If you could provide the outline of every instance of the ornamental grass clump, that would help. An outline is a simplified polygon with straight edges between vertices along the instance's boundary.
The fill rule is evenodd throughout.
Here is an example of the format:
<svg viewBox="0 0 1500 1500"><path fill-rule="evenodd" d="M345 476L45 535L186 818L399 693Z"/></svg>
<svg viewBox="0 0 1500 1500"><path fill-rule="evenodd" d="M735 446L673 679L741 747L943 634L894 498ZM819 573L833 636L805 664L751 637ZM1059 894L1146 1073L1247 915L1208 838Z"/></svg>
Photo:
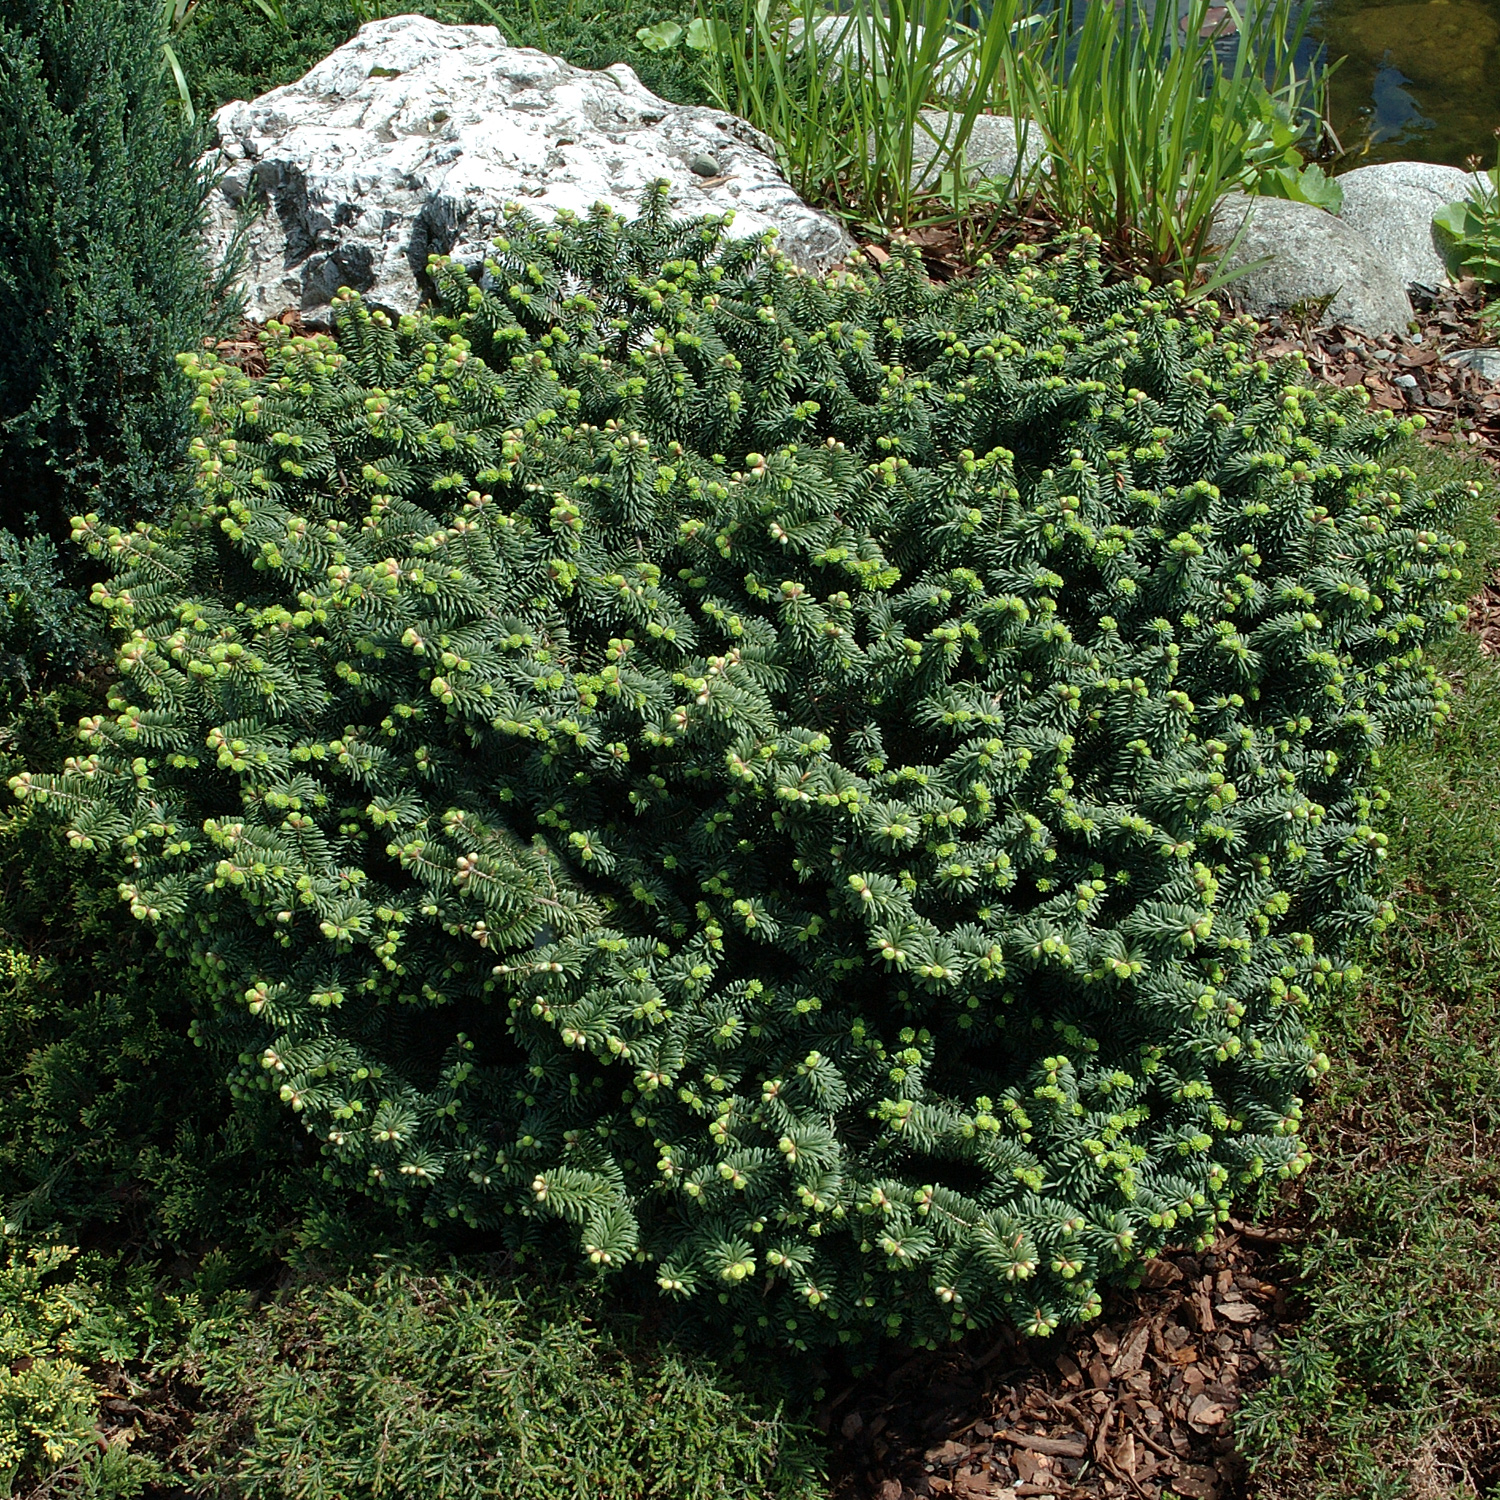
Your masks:
<svg viewBox="0 0 1500 1500"><path fill-rule="evenodd" d="M77 529L116 572L96 595L122 632L117 683L66 772L13 783L66 818L77 843L118 848L132 867L121 893L203 983L202 1038L236 1056L235 1087L275 1090L319 1143L328 1174L434 1223L499 1227L520 1247L565 1230L597 1267L635 1266L733 1338L810 1345L877 1332L928 1343L1006 1319L1038 1334L1099 1312L1100 1287L1161 1246L1207 1234L1237 1195L1302 1169L1298 1098L1322 1065L1304 1016L1316 989L1345 979L1349 939L1384 920L1373 767L1382 742L1428 729L1446 710L1422 642L1457 619L1441 593L1463 548L1443 533L1464 486L1428 490L1381 458L1403 425L1252 355L1253 326L1137 282L1108 286L1086 240L1044 264L1031 250L939 287L912 253L815 280L710 218L674 224L658 191L637 220L511 217L482 287L437 262L438 307L398 323L344 295L335 340L268 330L269 374L257 379L197 354L199 508L176 528Z"/></svg>

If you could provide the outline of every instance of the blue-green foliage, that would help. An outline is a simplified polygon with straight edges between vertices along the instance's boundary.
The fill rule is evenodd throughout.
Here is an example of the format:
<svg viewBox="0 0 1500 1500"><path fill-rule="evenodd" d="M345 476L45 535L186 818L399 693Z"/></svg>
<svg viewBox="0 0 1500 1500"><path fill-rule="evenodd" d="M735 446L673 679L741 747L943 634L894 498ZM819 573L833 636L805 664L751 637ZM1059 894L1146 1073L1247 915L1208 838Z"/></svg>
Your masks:
<svg viewBox="0 0 1500 1500"><path fill-rule="evenodd" d="M45 535L33 534L23 539L0 528L0 701L11 707L42 678L76 672L98 654L107 654L108 640L80 592L66 579L57 544Z"/></svg>
<svg viewBox="0 0 1500 1500"><path fill-rule="evenodd" d="M1313 990L1340 979L1347 939L1384 919L1372 885L1384 850L1367 771L1386 738L1421 732L1446 710L1420 645L1457 616L1441 596L1460 548L1442 533L1464 487L1430 490L1380 460L1397 424L1249 356L1253 329L1136 284L1109 286L1084 247L934 287L909 251L884 270L806 277L710 220L672 224L655 196L631 226L603 212L548 229L517 213L480 289L440 264L441 308L396 326L347 297L337 340L272 337L263 380L198 357L201 510L176 530L78 528L117 574L96 596L123 630L118 687L65 774L12 783L60 810L83 845L115 844L137 865L122 894L208 989L207 1032L240 1053L239 1090L276 1089L321 1144L327 1173L427 1219L501 1227L520 1245L561 1219L601 1268L643 1263L662 1288L740 1336L812 1344L878 1330L927 1341L1006 1318L1038 1333L1098 1311L1100 1285L1164 1243L1208 1232L1238 1190L1302 1169L1299 1094L1319 1066L1304 1019Z"/></svg>
<svg viewBox="0 0 1500 1500"><path fill-rule="evenodd" d="M0 346L0 526L23 536L36 528L66 538L68 517L85 506L122 522L167 514L179 498L192 425L186 388L174 363L176 354L236 315L211 274L200 238L210 175L199 164L204 134L186 123L162 70L160 0L0 0L0 324L7 334Z"/></svg>

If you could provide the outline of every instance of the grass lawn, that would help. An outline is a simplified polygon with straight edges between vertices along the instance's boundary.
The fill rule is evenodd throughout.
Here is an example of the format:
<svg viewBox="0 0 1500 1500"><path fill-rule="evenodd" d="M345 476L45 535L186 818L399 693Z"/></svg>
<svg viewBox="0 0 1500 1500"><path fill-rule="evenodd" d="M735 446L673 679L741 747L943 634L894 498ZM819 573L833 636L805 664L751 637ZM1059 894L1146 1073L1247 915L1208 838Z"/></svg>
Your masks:
<svg viewBox="0 0 1500 1500"><path fill-rule="evenodd" d="M1500 1483L1500 658L1484 657L1468 636L1444 653L1443 664L1456 689L1456 711L1434 743L1388 752L1380 778L1394 796L1387 819L1398 919L1372 956L1359 1000L1330 1006L1318 1020L1333 1065L1307 1124L1316 1159L1292 1210L1307 1226L1292 1254L1301 1278L1303 1321L1284 1335L1280 1375L1238 1416L1238 1439L1256 1460L1249 1492L1259 1500L1329 1500L1489 1496ZM1479 514L1470 530L1466 588L1488 574L1496 556L1496 530ZM1456 461L1429 448L1420 461L1445 477Z"/></svg>

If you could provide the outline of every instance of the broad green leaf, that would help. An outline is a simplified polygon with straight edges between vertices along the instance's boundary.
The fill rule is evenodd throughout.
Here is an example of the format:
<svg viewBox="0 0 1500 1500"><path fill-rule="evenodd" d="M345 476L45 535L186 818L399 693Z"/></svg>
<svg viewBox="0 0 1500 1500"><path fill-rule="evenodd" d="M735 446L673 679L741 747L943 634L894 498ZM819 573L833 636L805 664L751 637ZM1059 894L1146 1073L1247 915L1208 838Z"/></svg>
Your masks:
<svg viewBox="0 0 1500 1500"><path fill-rule="evenodd" d="M691 50L708 53L726 51L733 35L725 22L698 17L689 22L685 34L685 45Z"/></svg>
<svg viewBox="0 0 1500 1500"><path fill-rule="evenodd" d="M1303 169L1298 179L1299 200L1317 206L1335 214L1341 212L1344 196L1342 187L1335 179L1328 176L1317 163L1309 163Z"/></svg>
<svg viewBox="0 0 1500 1500"><path fill-rule="evenodd" d="M664 21L650 27L642 27L635 32L636 37L646 51L655 54L665 53L676 47L684 37L684 26L674 22Z"/></svg>

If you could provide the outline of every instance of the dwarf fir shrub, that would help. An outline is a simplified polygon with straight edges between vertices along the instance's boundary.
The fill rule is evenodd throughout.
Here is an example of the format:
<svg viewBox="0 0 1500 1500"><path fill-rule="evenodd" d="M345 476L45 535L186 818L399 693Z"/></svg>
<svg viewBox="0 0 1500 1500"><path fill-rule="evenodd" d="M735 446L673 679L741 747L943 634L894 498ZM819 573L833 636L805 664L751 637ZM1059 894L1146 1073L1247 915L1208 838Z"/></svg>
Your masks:
<svg viewBox="0 0 1500 1500"><path fill-rule="evenodd" d="M65 775L15 781L65 812L77 842L119 845L136 867L122 894L208 987L202 1030L239 1053L238 1089L274 1088L322 1144L327 1173L435 1222L502 1226L522 1245L559 1220L601 1268L633 1263L739 1335L809 1344L875 1329L925 1341L1005 1318L1038 1333L1098 1311L1100 1284L1163 1244L1206 1233L1237 1192L1302 1169L1298 1096L1320 1067L1303 1015L1357 933L1379 923L1376 750L1445 712L1421 642L1456 616L1439 595L1462 548L1442 533L1463 486L1428 492L1380 458L1397 429L1352 394L1309 390L1302 366L1251 358L1252 327L1135 284L1108 286L1085 247L934 287L913 258L814 280L708 220L671 224L658 197L632 225L602 212L547 229L517 211L481 288L439 264L440 308L395 325L346 296L337 341L270 335L271 372L259 381L197 356L200 510L179 530L77 528L118 570L96 597L124 631L118 686Z"/></svg>

